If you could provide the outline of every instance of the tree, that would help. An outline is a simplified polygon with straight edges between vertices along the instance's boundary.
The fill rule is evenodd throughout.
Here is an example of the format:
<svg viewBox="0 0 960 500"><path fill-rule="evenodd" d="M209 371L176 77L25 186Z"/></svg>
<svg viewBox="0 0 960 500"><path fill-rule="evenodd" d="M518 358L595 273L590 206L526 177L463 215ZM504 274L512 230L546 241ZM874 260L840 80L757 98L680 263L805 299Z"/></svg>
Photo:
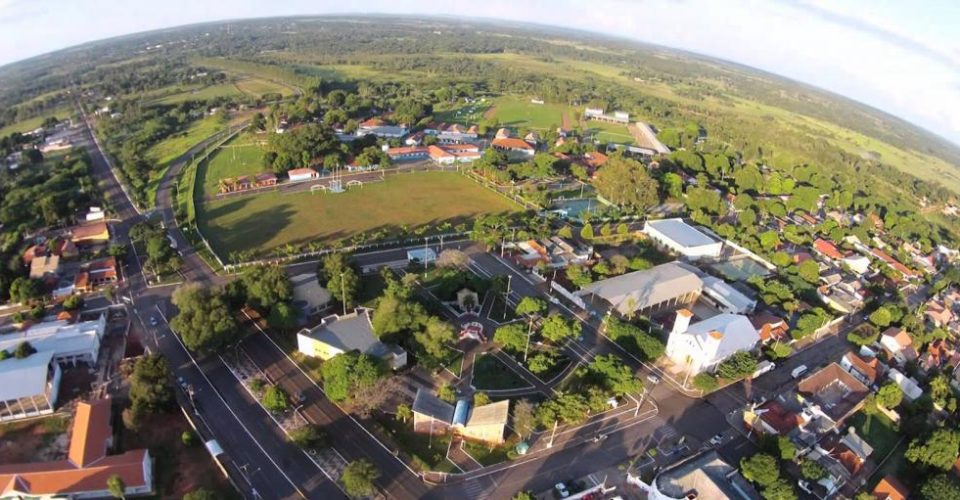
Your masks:
<svg viewBox="0 0 960 500"><path fill-rule="evenodd" d="M24 359L36 352L36 351L28 341L23 341L18 343L14 351L14 357L17 359Z"/></svg>
<svg viewBox="0 0 960 500"><path fill-rule="evenodd" d="M539 351L529 357L527 364L528 369L535 374L540 375L545 373L555 367L558 361L556 356L547 351Z"/></svg>
<svg viewBox="0 0 960 500"><path fill-rule="evenodd" d="M519 491L513 496L512 500L536 500L536 496L532 493L528 491Z"/></svg>
<svg viewBox="0 0 960 500"><path fill-rule="evenodd" d="M412 411L409 405L401 403L397 405L396 412L396 418L401 421L405 423L413 418Z"/></svg>
<svg viewBox="0 0 960 500"><path fill-rule="evenodd" d="M106 485L109 492L114 498L125 498L126 490L126 486L120 475L114 474L107 479L107 483Z"/></svg>
<svg viewBox="0 0 960 500"><path fill-rule="evenodd" d="M437 393L438 398L449 403L454 403L457 398L456 392L452 386L448 384L443 384L438 388Z"/></svg>
<svg viewBox="0 0 960 500"><path fill-rule="evenodd" d="M750 352L744 351L738 351L721 363L718 367L716 372L718 376L725 379L734 380L742 378L755 372L758 364L757 360Z"/></svg>
<svg viewBox="0 0 960 500"><path fill-rule="evenodd" d="M484 406L485 405L490 404L492 400L486 392L479 391L474 394L473 399L473 403L474 407Z"/></svg>
<svg viewBox="0 0 960 500"><path fill-rule="evenodd" d="M241 280L246 292L246 298L249 305L265 311L269 311L278 304L292 300L293 296L293 290L289 278L279 265L266 265L254 267L244 273Z"/></svg>
<svg viewBox="0 0 960 500"><path fill-rule="evenodd" d="M885 408L890 409L897 407L902 401L903 397L903 393L899 386L894 382L891 381L883 385L879 390L876 397L877 404Z"/></svg>
<svg viewBox="0 0 960 500"><path fill-rule="evenodd" d="M466 269L470 261L469 257L462 251L454 249L448 249L442 251L437 258L436 263L437 266L443 268Z"/></svg>
<svg viewBox="0 0 960 500"><path fill-rule="evenodd" d="M280 387L275 385L270 385L264 392L261 401L264 407L269 411L277 413L285 411L290 408L290 404L289 397L285 391Z"/></svg>
<svg viewBox="0 0 960 500"><path fill-rule="evenodd" d="M954 500L960 497L960 483L955 478L948 474L938 474L929 478L920 485L920 494L923 500Z"/></svg>
<svg viewBox="0 0 960 500"><path fill-rule="evenodd" d="M740 468L742 475L747 479L757 484L762 487L766 487L775 483L779 477L780 472L776 459L771 455L764 453L758 453L749 457L741 459Z"/></svg>
<svg viewBox="0 0 960 500"><path fill-rule="evenodd" d="M865 323L856 329L850 332L847 336L848 341L858 346L863 346L870 345L877 341L879 334L877 329L868 324Z"/></svg>
<svg viewBox="0 0 960 500"><path fill-rule="evenodd" d="M358 390L375 385L384 374L384 369L380 360L371 356L354 351L337 355L321 365L321 373L328 398L335 402L344 402L351 401L354 395Z"/></svg>
<svg viewBox="0 0 960 500"><path fill-rule="evenodd" d="M889 309L885 307L881 307L876 310L870 314L869 319L870 322L880 328L887 327L892 321L892 315Z"/></svg>
<svg viewBox="0 0 960 500"><path fill-rule="evenodd" d="M527 330L521 323L512 323L499 327L494 333L493 341L506 350L517 353L521 352L525 349L527 341Z"/></svg>
<svg viewBox="0 0 960 500"><path fill-rule="evenodd" d="M84 301L83 297L78 295L71 295L64 300L62 304L64 310L71 311L75 311L80 309L83 307Z"/></svg>
<svg viewBox="0 0 960 500"><path fill-rule="evenodd" d="M535 427L536 423L533 404L529 401L525 399L521 399L515 403L513 414L513 427L515 431L522 439L531 435Z"/></svg>
<svg viewBox="0 0 960 500"><path fill-rule="evenodd" d="M649 173L646 167L641 163L618 154L613 154L600 170L594 183L597 190L604 198L632 213L644 213L647 209L656 205L659 201L659 184Z"/></svg>
<svg viewBox="0 0 960 500"><path fill-rule="evenodd" d="M612 392L617 395L623 395L633 393L639 393L642 389L642 383L639 379L635 378L631 369L622 363L619 358L613 355L600 355L595 357L587 367L588 377Z"/></svg>
<svg viewBox="0 0 960 500"><path fill-rule="evenodd" d="M819 282L820 275L819 274L819 266L817 262L811 259L808 259L799 264L798 269L798 275L803 279L811 284L815 284Z"/></svg>
<svg viewBox="0 0 960 500"><path fill-rule="evenodd" d="M37 300L43 297L43 285L40 280L18 277L11 282L9 289L9 294L12 300L25 305Z"/></svg>
<svg viewBox="0 0 960 500"><path fill-rule="evenodd" d="M824 478L827 476L827 470L819 463L813 460L806 459L801 462L800 466L803 477L814 482Z"/></svg>
<svg viewBox="0 0 960 500"><path fill-rule="evenodd" d="M581 326L580 323L568 320L561 314L555 313L548 316L543 320L540 333L547 340L555 344L559 344L566 339L579 334Z"/></svg>
<svg viewBox="0 0 960 500"><path fill-rule="evenodd" d="M296 308L287 302L281 302L274 305L271 309L267 319L268 324L273 328L280 330L284 330L296 327L298 323L299 314Z"/></svg>
<svg viewBox="0 0 960 500"><path fill-rule="evenodd" d="M762 492L762 495L765 500L796 500L798 496L791 483L785 479L779 477L775 482L765 487Z"/></svg>
<svg viewBox="0 0 960 500"><path fill-rule="evenodd" d="M379 476L379 472L371 463L364 459L359 459L348 464L344 469L341 475L340 480L345 492L350 496L355 498L369 496L375 493L374 483Z"/></svg>
<svg viewBox="0 0 960 500"><path fill-rule="evenodd" d="M157 412L168 406L173 400L173 394L168 384L171 374L168 363L165 358L157 354L149 354L137 360L134 366L130 381L129 398L131 403L131 407L137 416L147 413Z"/></svg>
<svg viewBox="0 0 960 500"><path fill-rule="evenodd" d="M239 328L220 290L212 290L197 284L190 284L179 287L173 294L172 302L180 310L171 322L172 328L181 338L185 346L190 350L201 353L213 352L221 348L231 341Z"/></svg>
<svg viewBox="0 0 960 500"><path fill-rule="evenodd" d="M515 313L520 316L533 316L542 314L547 308L546 302L536 297L526 296L521 299L517 304L515 309Z"/></svg>
<svg viewBox="0 0 960 500"><path fill-rule="evenodd" d="M359 289L360 280L356 272L347 262L347 256L342 253L333 253L324 257L322 263L323 274L326 276L326 288L335 299L349 309L354 305L356 295Z"/></svg>
<svg viewBox="0 0 960 500"><path fill-rule="evenodd" d="M580 232L581 238L588 240L592 240L595 236L594 231L592 226L589 222L585 223Z"/></svg>
<svg viewBox="0 0 960 500"><path fill-rule="evenodd" d="M195 433L189 430L184 430L181 434L181 443L186 447L192 447L196 443L197 439Z"/></svg>
<svg viewBox="0 0 960 500"><path fill-rule="evenodd" d="M911 442L905 454L906 459L921 466L946 471L950 469L956 461L960 447L960 432L949 429L936 429L927 439L917 438Z"/></svg>
<svg viewBox="0 0 960 500"><path fill-rule="evenodd" d="M419 345L431 356L437 359L442 358L446 351L448 345L454 342L456 335L452 326L448 323L437 317L429 317L427 320L423 330L414 333L414 338Z"/></svg>
<svg viewBox="0 0 960 500"><path fill-rule="evenodd" d="M182 500L217 500L221 497L216 493L206 489L201 488L187 493L183 496Z"/></svg>
<svg viewBox="0 0 960 500"><path fill-rule="evenodd" d="M777 440L778 449L782 460L793 460L796 456L797 451L796 447L790 439L786 436L779 436Z"/></svg>
<svg viewBox="0 0 960 500"><path fill-rule="evenodd" d="M329 440L328 436L324 430L316 425L307 424L290 431L289 436L290 442L301 448L307 449L314 448L319 448L325 446Z"/></svg>

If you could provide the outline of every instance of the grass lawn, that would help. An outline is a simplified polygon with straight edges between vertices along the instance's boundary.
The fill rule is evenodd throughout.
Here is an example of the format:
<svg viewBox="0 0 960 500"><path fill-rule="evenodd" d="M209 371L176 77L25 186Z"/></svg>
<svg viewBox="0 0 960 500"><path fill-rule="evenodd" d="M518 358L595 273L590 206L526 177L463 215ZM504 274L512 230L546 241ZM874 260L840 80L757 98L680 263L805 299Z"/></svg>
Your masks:
<svg viewBox="0 0 960 500"><path fill-rule="evenodd" d="M546 103L542 105L531 103L529 98L523 98L511 96L499 98L495 101L496 113L496 121L502 126L514 128L528 128L544 130L561 126L563 113L568 112L568 107L564 105Z"/></svg>
<svg viewBox="0 0 960 500"><path fill-rule="evenodd" d="M403 453L407 454L410 458L413 468L419 470L430 470L440 472L455 472L455 466L446 457L446 453L450 440L450 435L430 437L426 434L417 434L413 432L412 422L403 423L394 419L389 415L383 415L377 418L377 423L382 433L387 435L396 447Z"/></svg>
<svg viewBox="0 0 960 500"><path fill-rule="evenodd" d="M0 137L9 135L15 132L25 133L40 127L45 120L50 117L55 117L60 120L68 119L75 114L75 108L71 105L66 105L60 106L45 112L35 117L12 123L0 129Z"/></svg>
<svg viewBox="0 0 960 500"><path fill-rule="evenodd" d="M582 122L582 127L585 135L595 135L597 139L603 143L607 143L612 142L624 144L634 144L634 139L630 134L626 126L610 123L591 120Z"/></svg>
<svg viewBox="0 0 960 500"><path fill-rule="evenodd" d="M512 448L516 443L514 438L501 445L492 447L482 444L468 441L464 441L463 448L467 453L484 466L489 466L498 464L506 461L510 459L508 455Z"/></svg>
<svg viewBox="0 0 960 500"><path fill-rule="evenodd" d="M198 186L201 186L200 199L217 195L219 179L234 177L241 175L252 175L268 170L263 165L264 149L258 145L253 143L246 139L246 134L243 134L225 144L206 162L199 167L197 175Z"/></svg>
<svg viewBox="0 0 960 500"><path fill-rule="evenodd" d="M895 424L885 416L881 414L870 415L861 411L851 417L850 422L857 430L857 433L874 448L874 458L878 460L889 454L896 446L901 436L899 434Z"/></svg>
<svg viewBox="0 0 960 500"><path fill-rule="evenodd" d="M182 102L193 100L204 100L213 99L219 97L233 97L241 95L241 91L238 86L231 83L225 83L211 86L190 88L184 91L170 94L160 97L151 101L150 104L178 104Z"/></svg>
<svg viewBox="0 0 960 500"><path fill-rule="evenodd" d="M478 390L488 390L511 389L526 387L529 385L511 370L497 359L490 355L479 355L474 363L473 386Z"/></svg>
<svg viewBox="0 0 960 500"><path fill-rule="evenodd" d="M153 145L147 151L147 157L162 167L152 173L148 188L148 200L151 206L155 202L156 191L163 176L172 162L195 145L201 142L227 126L216 117L208 116L194 122L185 130Z"/></svg>
<svg viewBox="0 0 960 500"><path fill-rule="evenodd" d="M207 202L198 206L198 225L222 258L234 252L249 250L261 254L288 244L302 245L312 241L328 244L357 234L384 231L391 235L407 235L415 228L427 225L433 226L446 222L457 224L482 214L515 212L520 209L517 205L481 187L459 174L447 172L429 172L410 175L390 175L385 182L372 183L340 194L299 192L295 193L270 192Z"/></svg>
<svg viewBox="0 0 960 500"><path fill-rule="evenodd" d="M294 94L292 88L267 80L256 78L242 79L236 83L236 87L242 92L257 98L262 97L267 94L280 94L283 98Z"/></svg>
<svg viewBox="0 0 960 500"><path fill-rule="evenodd" d="M467 125L474 125L479 123L483 118L484 113L492 106L489 99L484 102L476 102L467 104L460 103L434 111L434 118L437 122L456 123Z"/></svg>

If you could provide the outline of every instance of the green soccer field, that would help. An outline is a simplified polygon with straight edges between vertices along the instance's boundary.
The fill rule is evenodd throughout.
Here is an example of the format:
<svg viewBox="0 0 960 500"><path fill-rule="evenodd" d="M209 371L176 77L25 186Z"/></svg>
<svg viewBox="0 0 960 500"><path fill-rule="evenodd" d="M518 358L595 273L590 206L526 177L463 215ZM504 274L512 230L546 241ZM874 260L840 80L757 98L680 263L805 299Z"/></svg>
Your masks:
<svg viewBox="0 0 960 500"><path fill-rule="evenodd" d="M511 97L496 98L495 105L495 118L500 126L514 128L527 128L543 130L563 126L563 114L570 111L567 106L548 103L542 104L533 104L529 98Z"/></svg>
<svg viewBox="0 0 960 500"><path fill-rule="evenodd" d="M270 170L263 166L264 149L260 146L253 142L254 136L250 134L241 134L224 145L206 162L198 170L197 184L201 186L200 199L217 195L219 180L244 175L251 175Z"/></svg>
<svg viewBox="0 0 960 500"><path fill-rule="evenodd" d="M283 193L274 191L206 202L198 202L197 213L199 227L221 258L227 259L232 253L246 251L261 256L287 244L298 245L316 242L326 245L359 233L370 234L382 230L392 237L412 234L416 228L429 225L434 227L447 222L451 224L468 223L474 218L483 214L516 212L522 210L518 205L456 173L447 172L388 175L386 181L366 184L339 194L316 192Z"/></svg>

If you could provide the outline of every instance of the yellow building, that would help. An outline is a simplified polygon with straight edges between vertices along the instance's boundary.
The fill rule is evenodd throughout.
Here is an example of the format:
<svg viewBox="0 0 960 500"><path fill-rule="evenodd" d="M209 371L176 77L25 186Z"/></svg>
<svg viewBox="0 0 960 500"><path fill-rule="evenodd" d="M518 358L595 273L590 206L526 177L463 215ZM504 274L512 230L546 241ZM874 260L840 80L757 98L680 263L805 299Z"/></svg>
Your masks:
<svg viewBox="0 0 960 500"><path fill-rule="evenodd" d="M473 408L470 401L465 399L457 401L455 406L441 400L421 388L417 393L412 409L414 416L414 432L441 435L451 432L465 439L490 444L502 444L504 440L504 432L509 416L509 399Z"/></svg>
<svg viewBox="0 0 960 500"><path fill-rule="evenodd" d="M378 340L373 331L369 309L359 308L352 313L344 316L333 314L322 319L320 325L310 329L303 329L297 334L298 350L305 355L327 360L337 355L352 351L356 351L383 359L394 370L404 367L407 362L407 352L396 346L388 346Z"/></svg>

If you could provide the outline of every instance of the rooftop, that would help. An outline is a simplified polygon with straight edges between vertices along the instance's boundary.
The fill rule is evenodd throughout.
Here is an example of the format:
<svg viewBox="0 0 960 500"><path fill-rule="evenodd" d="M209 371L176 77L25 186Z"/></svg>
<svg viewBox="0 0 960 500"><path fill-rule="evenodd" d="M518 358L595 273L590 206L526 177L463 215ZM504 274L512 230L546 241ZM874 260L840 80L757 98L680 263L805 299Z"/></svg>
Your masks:
<svg viewBox="0 0 960 500"><path fill-rule="evenodd" d="M800 381L797 387L799 393L819 405L821 410L835 422L839 423L859 407L870 391L867 387L836 363L832 363Z"/></svg>
<svg viewBox="0 0 960 500"><path fill-rule="evenodd" d="M411 411L445 422L452 422L454 414L454 406L446 402L441 400L426 390L418 388Z"/></svg>
<svg viewBox="0 0 960 500"><path fill-rule="evenodd" d="M23 359L11 357L0 362L0 401L8 401L42 394L46 392L48 368L54 355L53 350L35 353Z"/></svg>
<svg viewBox="0 0 960 500"><path fill-rule="evenodd" d="M21 331L0 334L0 349L13 351L20 342L28 341L37 352L50 351L56 355L91 350L94 343L98 343L105 330L106 316L102 314L99 320L70 323L64 320L42 322Z"/></svg>
<svg viewBox="0 0 960 500"><path fill-rule="evenodd" d="M305 329L299 333L315 339L344 352L357 351L374 356L383 357L390 352L388 347L377 339L373 331L370 315L370 310L365 308L360 308L347 315L333 315L323 318L321 324L309 330Z"/></svg>
<svg viewBox="0 0 960 500"><path fill-rule="evenodd" d="M653 220L647 221L644 230L654 229L665 237L684 247L689 248L715 244L717 243L714 239L710 237L678 218L670 219Z"/></svg>
<svg viewBox="0 0 960 500"><path fill-rule="evenodd" d="M637 271L595 282L586 286L581 290L580 295L592 294L602 297L619 309L622 303L625 307L628 299L632 299L634 306L633 310L642 309L691 292L698 292L702 290L703 284L702 280L686 266L676 262L671 262L656 266L647 270Z"/></svg>
<svg viewBox="0 0 960 500"><path fill-rule="evenodd" d="M654 479L655 485L660 492L672 498L685 498L688 494L695 493L697 498L710 499L737 499L748 500L761 498L756 491L739 473L736 468L727 463L720 458L716 451L712 450L688 459L663 471Z"/></svg>

